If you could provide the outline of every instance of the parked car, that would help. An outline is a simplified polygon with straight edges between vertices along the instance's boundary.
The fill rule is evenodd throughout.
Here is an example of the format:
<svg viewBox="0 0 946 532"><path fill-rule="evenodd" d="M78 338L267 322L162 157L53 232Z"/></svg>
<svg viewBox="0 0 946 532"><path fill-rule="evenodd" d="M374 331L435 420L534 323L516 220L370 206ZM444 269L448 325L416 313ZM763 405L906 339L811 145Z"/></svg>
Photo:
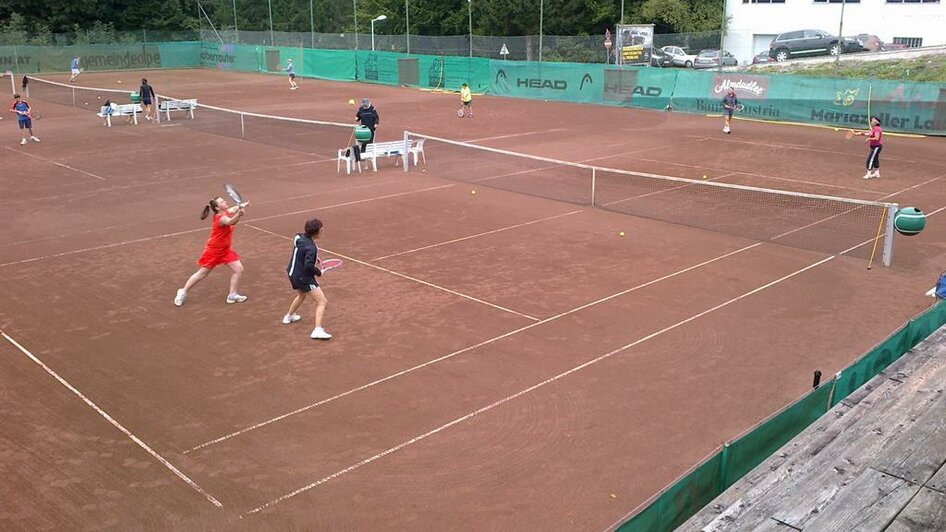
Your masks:
<svg viewBox="0 0 946 532"><path fill-rule="evenodd" d="M716 49L707 49L701 51L696 57L693 64L693 68L697 69L704 68L713 68L723 66L734 66L738 65L737 59L729 52L723 49L720 55L720 50Z"/></svg>
<svg viewBox="0 0 946 532"><path fill-rule="evenodd" d="M671 56L672 56L674 66L692 67L696 56L688 53L682 48L677 46L665 46L660 49Z"/></svg>
<svg viewBox="0 0 946 532"><path fill-rule="evenodd" d="M652 48L651 54L650 65L653 66L666 68L674 66L673 63L673 57L669 54L658 48Z"/></svg>
<svg viewBox="0 0 946 532"><path fill-rule="evenodd" d="M907 44L895 43L886 43L877 36L872 34L861 33L856 36L856 38L862 47L866 50L874 52L879 51L898 50L908 48Z"/></svg>
<svg viewBox="0 0 946 532"><path fill-rule="evenodd" d="M774 59L769 56L769 50L764 50L760 52L751 59L753 64L765 63L774 61Z"/></svg>
<svg viewBox="0 0 946 532"><path fill-rule="evenodd" d="M769 56L777 61L783 61L800 56L829 55L839 55L843 50L844 46L838 37L821 30L813 30L808 29L780 33L770 44Z"/></svg>

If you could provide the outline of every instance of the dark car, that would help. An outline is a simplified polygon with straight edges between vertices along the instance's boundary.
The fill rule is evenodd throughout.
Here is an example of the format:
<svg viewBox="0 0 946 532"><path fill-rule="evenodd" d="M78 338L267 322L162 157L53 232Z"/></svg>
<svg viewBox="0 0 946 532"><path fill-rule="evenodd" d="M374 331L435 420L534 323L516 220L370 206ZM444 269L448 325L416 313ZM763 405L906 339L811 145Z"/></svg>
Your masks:
<svg viewBox="0 0 946 532"><path fill-rule="evenodd" d="M707 68L711 68L723 66L734 66L738 65L738 60L728 51L722 49L722 56L719 49L707 49L701 51L696 57L693 63L693 69Z"/></svg>
<svg viewBox="0 0 946 532"><path fill-rule="evenodd" d="M650 65L653 66L665 68L673 67L673 57L669 54L658 48L653 48L651 51Z"/></svg>
<svg viewBox="0 0 946 532"><path fill-rule="evenodd" d="M769 56L769 50L763 50L763 51L754 56L752 60L752 64L767 63L775 60Z"/></svg>
<svg viewBox="0 0 946 532"><path fill-rule="evenodd" d="M779 34L770 44L769 56L777 61L784 61L792 58L819 55L840 55L848 43L842 45L842 41L837 37L821 30L798 30Z"/></svg>

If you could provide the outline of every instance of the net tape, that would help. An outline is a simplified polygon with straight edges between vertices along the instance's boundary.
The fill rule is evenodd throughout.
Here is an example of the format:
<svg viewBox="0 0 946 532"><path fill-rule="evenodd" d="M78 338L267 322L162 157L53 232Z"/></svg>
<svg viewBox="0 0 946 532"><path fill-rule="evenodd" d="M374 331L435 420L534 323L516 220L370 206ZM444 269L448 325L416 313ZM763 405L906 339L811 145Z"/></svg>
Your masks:
<svg viewBox="0 0 946 532"><path fill-rule="evenodd" d="M405 131L406 140L412 144L423 141L428 174L453 180L583 205L591 205L610 211L819 252L868 258L879 230L878 257L882 249L884 264L889 265L892 252L893 223L889 216L895 212L897 204L786 191L705 180L699 180L590 165L525 154Z"/></svg>
<svg viewBox="0 0 946 532"><path fill-rule="evenodd" d="M351 137L354 125L271 115L229 109L202 103L197 101L194 119L177 119L173 122L196 131L285 148L332 159L337 149L345 147ZM57 82L30 76L25 96L43 101L72 106L98 112L107 99L116 104L130 103L130 90L124 90L88 87ZM186 100L157 93L157 103L164 101L182 101ZM159 112L159 120L164 120L166 115Z"/></svg>

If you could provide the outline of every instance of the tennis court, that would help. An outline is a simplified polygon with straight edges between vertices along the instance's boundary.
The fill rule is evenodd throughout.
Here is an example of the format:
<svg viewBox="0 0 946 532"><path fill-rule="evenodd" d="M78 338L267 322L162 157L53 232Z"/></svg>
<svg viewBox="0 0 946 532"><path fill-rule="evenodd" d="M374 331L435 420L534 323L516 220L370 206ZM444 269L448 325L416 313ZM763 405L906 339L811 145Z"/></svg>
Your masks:
<svg viewBox="0 0 946 532"><path fill-rule="evenodd" d="M941 138L887 138L882 179L861 180L864 147L830 130L736 121L731 137L721 134L719 118L584 105L476 97L474 120L456 118L457 96L401 88L307 80L291 93L282 77L200 70L147 72L156 92L210 106L337 123L354 123L349 98L368 97L381 113L378 141L401 140L405 130L428 137L426 171L403 172L392 159L379 161L379 173L337 174L335 152L346 145L351 129L327 127L317 132L263 118L254 142L239 140L232 116L210 108L165 123L105 126L86 108L32 98L44 114L35 131L43 142L20 146L9 117L3 121L0 242L2 443L7 476L0 497L13 506L0 515L5 529L85 528L389 529L608 529L714 449L805 393L816 369L830 376L930 304L922 296L943 266L946 232L938 222L946 202ZM807 225L811 212L801 219L756 208L761 199L668 196L661 191L633 193L651 211L585 205L584 169L435 141L444 139L610 169L919 207L930 217L921 236L895 238L892 266L867 268L870 245L851 251L842 225L790 241L736 234L715 222L743 217L765 234L769 223ZM240 284L248 302L224 305L229 275L214 271L178 309L170 301L194 267L209 230L197 215L228 181L252 202L233 239L247 269ZM324 220L323 256L344 258L345 266L323 277L331 342L310 341L312 305L303 305L303 321L286 327L279 322L293 295L284 275L293 237L311 216ZM142 74L87 73L80 85L110 89L135 84ZM615 173L606 203L626 205ZM867 238L878 229L872 216Z"/></svg>

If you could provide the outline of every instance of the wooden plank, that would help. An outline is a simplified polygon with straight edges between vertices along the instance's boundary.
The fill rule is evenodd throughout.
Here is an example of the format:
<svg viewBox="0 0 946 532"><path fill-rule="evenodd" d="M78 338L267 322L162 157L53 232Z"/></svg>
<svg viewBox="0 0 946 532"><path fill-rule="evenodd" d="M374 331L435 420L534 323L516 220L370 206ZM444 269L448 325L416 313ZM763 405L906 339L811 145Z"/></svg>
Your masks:
<svg viewBox="0 0 946 532"><path fill-rule="evenodd" d="M943 464L938 471L926 484L927 487L931 489L936 490L945 494L946 494L946 464Z"/></svg>
<svg viewBox="0 0 946 532"><path fill-rule="evenodd" d="M677 530L745 530L763 526L773 517L801 529L837 496L842 486L856 478L870 463L872 457L889 442L889 436L872 421L893 410L908 420L928 412L931 401L912 401L918 394L935 399L945 379L938 375L946 370L946 327L942 327L926 342L920 344L790 442L684 524ZM796 508L789 514L777 514L780 508Z"/></svg>
<svg viewBox="0 0 946 532"><path fill-rule="evenodd" d="M887 531L892 532L940 532L946 529L946 494L931 490L927 488L922 488L913 500L896 518Z"/></svg>
<svg viewBox="0 0 946 532"><path fill-rule="evenodd" d="M895 428L895 434L873 462L873 468L918 484L923 484L930 480L946 460L946 394L939 392L938 397L934 395L931 408L918 418L902 420L899 426ZM880 423L896 421L895 415L899 412L894 410L886 415ZM946 371L944 371L940 382L946 383Z"/></svg>
<svg viewBox="0 0 946 532"><path fill-rule="evenodd" d="M805 532L838 532L854 530L865 531L871 530L882 531L909 503L922 486L886 474L868 467L854 482L844 488L837 497L804 527Z"/></svg>

